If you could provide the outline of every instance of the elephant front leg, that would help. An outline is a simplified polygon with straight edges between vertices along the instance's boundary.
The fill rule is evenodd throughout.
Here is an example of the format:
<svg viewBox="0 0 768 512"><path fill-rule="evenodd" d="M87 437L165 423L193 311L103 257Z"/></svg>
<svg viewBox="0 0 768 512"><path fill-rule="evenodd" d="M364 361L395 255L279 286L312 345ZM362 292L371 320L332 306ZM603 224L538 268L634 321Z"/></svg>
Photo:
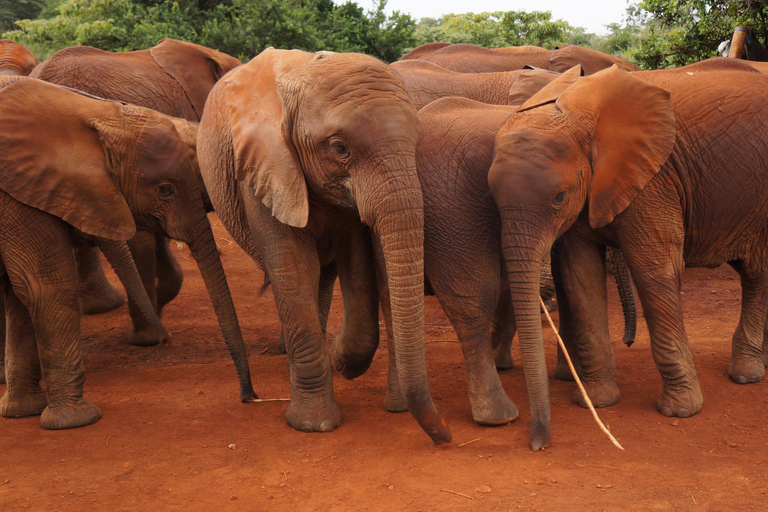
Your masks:
<svg viewBox="0 0 768 512"><path fill-rule="evenodd" d="M319 285L318 298L319 319L322 329L324 340L326 337L326 329L333 296L333 291L338 274L335 261L321 269ZM282 328L278 342L278 351L283 354L287 353L286 347L284 330Z"/></svg>
<svg viewBox="0 0 768 512"><path fill-rule="evenodd" d="M663 381L663 391L657 402L657 409L666 416L689 417L699 412L704 403L684 325L680 293L684 266L682 244L643 241L641 246L622 246L631 274L634 279L650 333L652 354Z"/></svg>
<svg viewBox="0 0 768 512"><path fill-rule="evenodd" d="M742 305L740 321L733 336L732 345L732 356L729 368L729 376L736 383L743 384L760 382L765 374L765 368L763 348L763 335L768 307L766 300L768 296L768 277L759 272L755 273L750 272L742 263L732 265L740 273L742 288Z"/></svg>
<svg viewBox="0 0 768 512"><path fill-rule="evenodd" d="M350 236L337 255L337 264L344 306L344 320L341 331L334 336L332 343L332 351L334 366L346 379L353 379L365 373L370 366L379 343L378 307L379 303L371 239L366 227L360 226L352 229Z"/></svg>
<svg viewBox="0 0 768 512"><path fill-rule="evenodd" d="M128 243L132 255L146 292L156 310L158 303L156 281L156 261L155 257L156 249L155 234L139 230L136 234ZM133 326L130 344L138 346L152 346L160 344L163 340L161 333L144 317L135 301L129 296L129 310Z"/></svg>
<svg viewBox="0 0 768 512"><path fill-rule="evenodd" d="M81 310L85 314L99 314L111 311L123 305L126 296L109 283L105 275L98 248L84 242L77 244L75 250L79 282L79 297Z"/></svg>
<svg viewBox="0 0 768 512"><path fill-rule="evenodd" d="M558 250L554 251L552 268L557 290L561 324L561 334L571 355L580 363L581 377L584 386L595 407L606 407L618 402L620 395L616 382L615 361L608 326L607 297L605 263L605 248L584 238L573 232L567 232L558 240ZM578 405L586 408L586 402L577 390L572 399ZM567 374L559 356L557 374L561 378Z"/></svg>
<svg viewBox="0 0 768 512"><path fill-rule="evenodd" d="M42 377L39 360L36 340L30 317L26 308L13 293L9 283L5 283L3 296L5 301L5 311L3 315L3 328L6 316L9 335L5 349L7 356L7 386L5 394L0 399L0 415L7 418L22 417L40 415L48 404L47 395L41 388L39 382ZM3 329L3 336L7 332Z"/></svg>

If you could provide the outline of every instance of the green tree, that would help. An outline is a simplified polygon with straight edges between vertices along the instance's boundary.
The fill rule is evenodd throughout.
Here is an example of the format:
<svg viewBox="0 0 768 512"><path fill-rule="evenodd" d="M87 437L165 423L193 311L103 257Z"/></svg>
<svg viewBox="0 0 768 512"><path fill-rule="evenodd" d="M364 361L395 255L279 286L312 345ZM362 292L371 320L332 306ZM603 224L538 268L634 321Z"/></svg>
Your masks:
<svg viewBox="0 0 768 512"><path fill-rule="evenodd" d="M445 15L438 19L423 18L419 21L416 31L417 45L435 41L443 41L453 43L469 43L489 47L533 45L551 48L559 44L569 43L574 44L589 44L592 35L585 33L584 29L574 27L562 20L553 20L551 12L498 11L492 12L453 14Z"/></svg>
<svg viewBox="0 0 768 512"><path fill-rule="evenodd" d="M735 25L750 24L754 33L764 43L768 42L768 3L748 0L643 0L638 3L639 9L629 14L648 26L648 33L636 53L636 57L646 68L656 68L684 65L717 55L717 49L720 42L731 39Z"/></svg>
<svg viewBox="0 0 768 512"><path fill-rule="evenodd" d="M37 18L46 6L46 0L0 0L0 28L4 31L15 29L15 21L20 19Z"/></svg>

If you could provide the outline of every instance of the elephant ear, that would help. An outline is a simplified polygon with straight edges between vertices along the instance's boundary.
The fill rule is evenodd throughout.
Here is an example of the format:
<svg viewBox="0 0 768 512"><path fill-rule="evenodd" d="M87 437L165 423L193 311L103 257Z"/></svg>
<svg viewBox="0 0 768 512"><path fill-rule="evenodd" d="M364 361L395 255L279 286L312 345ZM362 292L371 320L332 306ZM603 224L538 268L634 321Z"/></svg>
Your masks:
<svg viewBox="0 0 768 512"><path fill-rule="evenodd" d="M516 112L521 112L535 108L546 104L555 102L563 92L576 82L583 75L583 71L580 65L577 65L560 75L526 100ZM525 82L520 86L525 88ZM510 90L510 97L512 94L512 90ZM515 105L510 102L509 105ZM513 84L513 88L517 84Z"/></svg>
<svg viewBox="0 0 768 512"><path fill-rule="evenodd" d="M280 222L295 227L305 227L308 221L309 209L307 186L302 168L291 139L291 117L287 111L285 103L288 98L287 82L299 75L300 69L313 60L322 56L294 50L281 50L267 49L249 62L225 77L227 107L232 133L237 181L241 181L254 190L255 194Z"/></svg>
<svg viewBox="0 0 768 512"><path fill-rule="evenodd" d="M218 80L239 62L234 58L199 45L172 39L162 39L158 45L150 49L150 54L157 64L170 76L179 83L193 107L199 119L201 119L208 94ZM223 63L217 56L225 57L232 60L232 63Z"/></svg>
<svg viewBox="0 0 768 512"><path fill-rule="evenodd" d="M522 105L530 98L550 83L562 75L557 73L539 68L530 67L520 73L517 79L511 86L508 96L508 105Z"/></svg>
<svg viewBox="0 0 768 512"><path fill-rule="evenodd" d="M0 188L18 201L61 218L84 233L114 240L127 240L133 237L136 229L131 212L124 198L116 187L110 164L114 159L109 148L115 144L100 133L98 119L116 119L121 115L122 107L119 103L92 99L50 84L33 79L23 79L0 90L0 170Z"/></svg>
<svg viewBox="0 0 768 512"><path fill-rule="evenodd" d="M676 140L676 123L670 92L615 66L591 76L582 78L562 94L555 104L567 115L575 117L591 125L593 130L590 159L593 173L589 191L589 219L593 229L605 226L627 207L636 196L659 171L671 154Z"/></svg>

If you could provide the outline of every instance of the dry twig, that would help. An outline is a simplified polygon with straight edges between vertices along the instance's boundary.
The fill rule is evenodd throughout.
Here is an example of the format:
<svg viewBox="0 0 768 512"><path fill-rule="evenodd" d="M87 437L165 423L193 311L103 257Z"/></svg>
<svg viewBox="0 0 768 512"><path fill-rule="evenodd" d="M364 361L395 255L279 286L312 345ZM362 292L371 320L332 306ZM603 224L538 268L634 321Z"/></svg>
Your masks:
<svg viewBox="0 0 768 512"><path fill-rule="evenodd" d="M472 444L481 440L483 438L478 438L474 439L458 445L459 448L462 447Z"/></svg>
<svg viewBox="0 0 768 512"><path fill-rule="evenodd" d="M559 345L568 364L569 368L582 395L595 420L600 428L609 438L614 445L623 451L624 449L602 422L599 417L574 367L570 357L563 341L547 310L543 301L540 296L540 301L541 307L552 329L555 333L557 337Z"/></svg>
<svg viewBox="0 0 768 512"><path fill-rule="evenodd" d="M472 500L476 499L475 498L465 494L458 492L446 489L441 489L442 492L446 492L447 493L452 494L466 498Z"/></svg>

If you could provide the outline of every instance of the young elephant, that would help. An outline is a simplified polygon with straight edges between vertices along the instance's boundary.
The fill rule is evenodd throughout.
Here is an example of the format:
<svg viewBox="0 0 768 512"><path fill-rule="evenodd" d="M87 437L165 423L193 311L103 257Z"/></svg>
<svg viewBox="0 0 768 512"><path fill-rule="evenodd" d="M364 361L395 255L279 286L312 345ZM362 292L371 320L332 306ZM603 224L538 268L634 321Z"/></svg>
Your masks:
<svg viewBox="0 0 768 512"><path fill-rule="evenodd" d="M519 77L525 76L527 94L526 99L559 76L559 73L546 70L536 70L487 73L462 73L446 69L436 64L422 60L405 60L390 64L399 73L416 108L420 109L440 98L451 96L460 96L484 103L500 105L508 105L510 88L517 83ZM524 95L526 91L520 89L519 94Z"/></svg>
<svg viewBox="0 0 768 512"><path fill-rule="evenodd" d="M48 386L50 413L41 419L46 428L67 428L85 425L98 419L97 409L82 399L83 370L79 354L75 269L68 228L52 216L58 217L88 235L121 240L131 239L137 228L160 230L189 244L207 286L240 379L241 400L246 401L254 398L245 351L235 312L190 161L188 149L171 118L148 109L88 97L35 79L20 79L0 91L0 116L2 120L0 188L5 206L0 254L14 294L21 302L11 302L7 293L11 337L8 341L9 355L6 371L9 393L15 388L14 380L30 383L36 375L37 354L14 343L14 332L29 333L33 327L41 350L40 357ZM43 273L44 286L36 286L24 262L31 260ZM27 253L29 248L44 246L48 250L41 255ZM32 326L20 311L21 303L30 311ZM54 341L58 330L65 333L64 341ZM45 246L35 237L50 236ZM30 229L41 222L49 229ZM40 291L55 290L51 295Z"/></svg>
<svg viewBox="0 0 768 512"><path fill-rule="evenodd" d="M665 385L656 406L663 415L688 417L700 411L703 401L684 327L679 293L684 267L731 265L741 274L743 293L741 319L734 336L729 376L738 383L758 382L764 375L763 347L768 293L768 259L764 248L768 234L768 184L764 181L768 151L765 140L768 135L768 78L744 63L722 59L671 70L629 73L614 67L590 77L560 77L528 101L500 130L495 142L495 158L489 174L490 187L502 216L502 232L512 297L532 409L531 443L534 450L550 443L550 414L537 291L540 263L559 235L559 301L564 338L579 348L586 387L593 401L609 404L618 400L613 355L607 328L604 255L605 246L621 247L632 273L650 331L652 352Z"/></svg>
<svg viewBox="0 0 768 512"><path fill-rule="evenodd" d="M268 49L221 80L211 92L198 135L198 155L205 183L216 211L233 238L268 273L286 338L291 372L291 399L285 419L294 428L306 431L328 431L338 426L342 417L332 394L331 363L323 332L330 273L338 272L344 298L345 324L333 344L335 364L347 378L357 376L367 369L378 344L378 301L369 232L362 222L381 240L389 280L399 381L405 403L417 421L436 443L449 442L451 433L434 406L427 382L424 345L423 200L416 170L416 148L420 126L417 113L394 70L374 58L358 54L312 53Z"/></svg>
<svg viewBox="0 0 768 512"><path fill-rule="evenodd" d="M70 47L56 53L36 69L32 76L53 83L77 89L102 98L122 101L155 110L190 122L176 125L194 155L196 139L196 124L202 115L207 96L213 86L224 74L240 65L240 61L226 54L196 44L164 38L159 44L148 50L115 53L89 47ZM156 229L148 231L140 229L129 244L150 298L156 303L158 312L180 292L184 274L169 247L169 240ZM104 276L98 250L85 248L78 252L78 269L81 281L81 305L84 313L95 314L111 310L122 305L123 296L109 284ZM134 304L129 301L134 330L131 343L144 346L157 344L161 341L156 332L138 315ZM207 210L212 210L201 179L199 184ZM193 168L199 179L199 168L194 161Z"/></svg>
<svg viewBox="0 0 768 512"><path fill-rule="evenodd" d="M551 50L534 49L526 51L500 51L469 44L456 44L441 48L423 58L450 70L467 73L516 71L530 66L562 73L576 65L581 65L586 76L615 65L627 71L639 70L636 65L621 58L576 45L563 45Z"/></svg>
<svg viewBox="0 0 768 512"><path fill-rule="evenodd" d="M39 63L37 56L25 46L10 39L0 39L0 76L28 76Z"/></svg>

